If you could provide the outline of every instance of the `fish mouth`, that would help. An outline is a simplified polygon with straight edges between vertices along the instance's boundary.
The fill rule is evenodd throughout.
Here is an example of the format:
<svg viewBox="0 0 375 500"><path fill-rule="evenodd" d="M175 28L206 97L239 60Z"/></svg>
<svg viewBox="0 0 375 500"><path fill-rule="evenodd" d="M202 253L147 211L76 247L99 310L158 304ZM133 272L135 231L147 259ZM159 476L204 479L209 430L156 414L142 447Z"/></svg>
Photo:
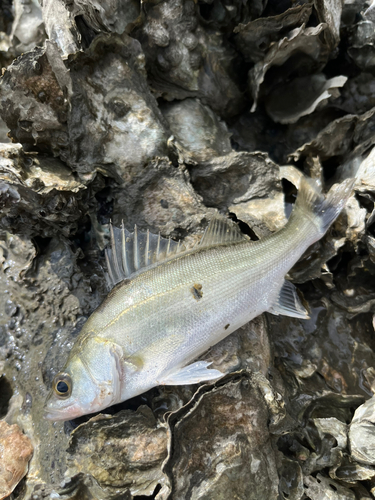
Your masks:
<svg viewBox="0 0 375 500"><path fill-rule="evenodd" d="M44 419L53 421L64 420L68 420L74 417L71 417L67 416L65 412L62 412L58 410L50 410L46 408L44 410Z"/></svg>
<svg viewBox="0 0 375 500"><path fill-rule="evenodd" d="M82 411L78 408L73 405L70 405L65 408L57 409L59 408L53 408L49 407L47 402L44 408L44 419L54 421L64 421L73 419L78 417L82 415Z"/></svg>
<svg viewBox="0 0 375 500"><path fill-rule="evenodd" d="M80 416L84 413L78 411L70 413L65 411L53 410L45 409L44 412L44 419L52 421L66 421L71 420Z"/></svg>

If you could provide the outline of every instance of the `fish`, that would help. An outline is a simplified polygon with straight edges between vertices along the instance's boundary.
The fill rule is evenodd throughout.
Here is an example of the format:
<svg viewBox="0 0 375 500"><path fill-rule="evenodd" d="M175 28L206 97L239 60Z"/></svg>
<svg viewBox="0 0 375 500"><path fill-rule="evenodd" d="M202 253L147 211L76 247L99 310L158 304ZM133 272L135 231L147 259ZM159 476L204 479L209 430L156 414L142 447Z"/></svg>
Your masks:
<svg viewBox="0 0 375 500"><path fill-rule="evenodd" d="M55 376L45 406L45 418L55 421L66 420L101 411L110 406L132 398L160 385L186 385L216 380L225 375L200 358L208 349L257 316L265 312L308 320L308 313L298 297L297 288L284 277L308 248L322 237L343 208L353 189L354 179L349 179L334 185L325 196L316 182L302 175L295 204L286 225L278 231L258 241L250 241L233 221L220 217L213 218L198 244L191 248L160 236L138 231L137 226L131 234L122 224L121 228L110 227L111 243L105 251L108 276L112 289L101 304L86 321L69 355L64 369Z"/></svg>

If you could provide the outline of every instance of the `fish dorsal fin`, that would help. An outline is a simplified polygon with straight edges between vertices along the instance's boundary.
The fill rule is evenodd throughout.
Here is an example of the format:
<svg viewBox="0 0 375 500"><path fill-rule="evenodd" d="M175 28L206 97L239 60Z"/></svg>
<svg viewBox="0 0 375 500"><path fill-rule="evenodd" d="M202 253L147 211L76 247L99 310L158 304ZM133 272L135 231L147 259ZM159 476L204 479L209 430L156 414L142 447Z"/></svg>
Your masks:
<svg viewBox="0 0 375 500"><path fill-rule="evenodd" d="M249 238L241 232L237 224L229 219L214 217L210 222L202 238L199 243L199 248L206 247L210 247L214 246L234 243L244 241L249 241Z"/></svg>
<svg viewBox="0 0 375 500"><path fill-rule="evenodd" d="M145 233L138 230L136 225L133 233L128 232L123 223L121 229L110 224L110 244L105 250L105 254L108 274L107 279L109 286L112 288L118 283L158 263L168 260L178 254L186 251L185 246L171 239L164 238L159 235L152 234L148 231Z"/></svg>
<svg viewBox="0 0 375 500"><path fill-rule="evenodd" d="M109 287L113 288L116 284L137 274L151 267L171 259L178 255L210 247L244 241L250 241L248 237L242 233L236 224L228 219L217 217L211 220L200 242L192 248L187 249L184 245L169 238L164 238L149 232L140 232L136 225L133 233L129 232L122 223L121 229L110 224L110 244L105 250L105 254L108 274L107 279Z"/></svg>

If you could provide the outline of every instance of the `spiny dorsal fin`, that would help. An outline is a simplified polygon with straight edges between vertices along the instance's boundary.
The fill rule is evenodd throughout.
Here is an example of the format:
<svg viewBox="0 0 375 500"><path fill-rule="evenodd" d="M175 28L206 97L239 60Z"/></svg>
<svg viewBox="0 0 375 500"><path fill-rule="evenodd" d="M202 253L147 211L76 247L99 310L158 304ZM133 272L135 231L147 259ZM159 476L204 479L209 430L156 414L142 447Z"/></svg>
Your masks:
<svg viewBox="0 0 375 500"><path fill-rule="evenodd" d="M156 235L149 232L143 233L135 226L133 234L126 230L123 223L120 229L110 224L110 245L105 250L105 254L108 274L107 279L109 287L113 288L116 284L137 274L156 264L172 259L177 255L197 251L204 248L250 240L248 237L241 233L237 225L230 220L217 217L211 220L202 238L199 243L188 249L180 242L176 242L170 238L163 238L160 234Z"/></svg>
<svg viewBox="0 0 375 500"><path fill-rule="evenodd" d="M202 238L199 243L199 248L234 243L244 241L249 241L249 238L241 232L238 226L231 220L217 217L214 217L210 222Z"/></svg>
<svg viewBox="0 0 375 500"><path fill-rule="evenodd" d="M139 231L136 225L133 233L128 232L122 223L121 229L115 227L110 224L110 246L106 248L105 253L108 275L108 283L111 288L118 283L155 264L170 259L178 253L182 253L186 251L185 246L179 242L175 242L171 238L167 239L149 232L144 233Z"/></svg>

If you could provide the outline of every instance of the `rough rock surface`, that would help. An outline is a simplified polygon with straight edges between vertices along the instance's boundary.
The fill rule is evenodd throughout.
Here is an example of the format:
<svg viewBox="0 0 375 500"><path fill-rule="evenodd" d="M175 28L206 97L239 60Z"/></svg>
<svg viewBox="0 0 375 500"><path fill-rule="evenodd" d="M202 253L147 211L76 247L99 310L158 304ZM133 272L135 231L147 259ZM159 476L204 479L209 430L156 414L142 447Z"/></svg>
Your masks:
<svg viewBox="0 0 375 500"><path fill-rule="evenodd" d="M23 434L17 424L9 425L4 421L0 421L0 496L1 500L9 496L22 478L26 475L28 467L28 463L32 456L33 451L33 447L29 438Z"/></svg>

